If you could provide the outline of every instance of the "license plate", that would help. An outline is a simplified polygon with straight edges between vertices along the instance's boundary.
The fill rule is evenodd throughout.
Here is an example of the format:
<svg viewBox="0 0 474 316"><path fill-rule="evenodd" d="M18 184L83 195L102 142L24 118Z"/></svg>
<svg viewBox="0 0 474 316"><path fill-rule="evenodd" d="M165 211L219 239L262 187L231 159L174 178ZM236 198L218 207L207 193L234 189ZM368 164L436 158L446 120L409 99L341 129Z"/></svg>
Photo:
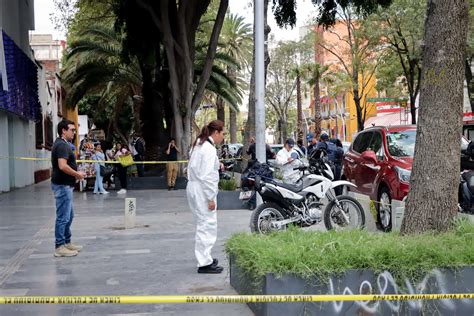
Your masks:
<svg viewBox="0 0 474 316"><path fill-rule="evenodd" d="M245 200L250 199L252 195L252 191L242 191L244 192L240 192L239 199L241 200Z"/></svg>

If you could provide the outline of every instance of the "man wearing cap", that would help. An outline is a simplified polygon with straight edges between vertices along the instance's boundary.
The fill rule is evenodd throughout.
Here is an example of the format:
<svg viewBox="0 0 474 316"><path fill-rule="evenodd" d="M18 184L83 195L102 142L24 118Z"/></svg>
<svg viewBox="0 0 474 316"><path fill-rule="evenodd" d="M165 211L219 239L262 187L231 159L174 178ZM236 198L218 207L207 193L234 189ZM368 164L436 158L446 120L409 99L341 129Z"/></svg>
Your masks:
<svg viewBox="0 0 474 316"><path fill-rule="evenodd" d="M286 140L283 148L278 152L276 158L276 162L277 166L279 166L282 173L283 179L284 182L293 184L296 183L300 175L298 170L293 170L295 167L294 160L298 158L298 154L293 148L295 145L294 139L290 138Z"/></svg>

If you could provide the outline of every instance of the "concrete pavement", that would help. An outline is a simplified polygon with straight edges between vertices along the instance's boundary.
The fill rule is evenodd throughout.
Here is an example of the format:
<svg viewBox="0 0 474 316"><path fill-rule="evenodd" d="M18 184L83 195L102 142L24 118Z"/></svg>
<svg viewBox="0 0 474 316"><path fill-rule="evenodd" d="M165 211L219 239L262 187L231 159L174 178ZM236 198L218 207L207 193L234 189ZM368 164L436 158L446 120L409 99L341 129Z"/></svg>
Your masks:
<svg viewBox="0 0 474 316"><path fill-rule="evenodd" d="M198 295L237 294L230 286L228 265L223 248L225 239L235 232L248 231L250 214L249 210L218 211L218 239L213 255L218 258L225 268L224 273L217 275L196 274L196 264L193 251L194 241L194 221L186 202L184 189L170 192L162 190L129 191L126 196L137 198L137 228L124 230L124 198L119 196L113 191L108 195L95 195L90 192L74 192L75 219L72 226L73 242L83 245L84 249L77 257L65 258L53 258L55 207L49 181L42 183L0 195L0 295L59 295ZM0 315L223 315L253 315L246 304L145 304L137 305L0 305Z"/></svg>

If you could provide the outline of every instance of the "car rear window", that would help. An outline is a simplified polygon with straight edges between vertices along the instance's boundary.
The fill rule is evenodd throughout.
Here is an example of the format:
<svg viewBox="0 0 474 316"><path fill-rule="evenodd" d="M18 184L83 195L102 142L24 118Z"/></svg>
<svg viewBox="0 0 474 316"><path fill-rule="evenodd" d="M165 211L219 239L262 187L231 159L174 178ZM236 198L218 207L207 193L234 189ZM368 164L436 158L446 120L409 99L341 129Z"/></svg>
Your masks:
<svg viewBox="0 0 474 316"><path fill-rule="evenodd" d="M354 141L352 149L353 150L358 153L361 153L365 151L369 148L370 144L373 134L373 132L363 132L358 135Z"/></svg>
<svg viewBox="0 0 474 316"><path fill-rule="evenodd" d="M405 131L389 132L386 137L387 141L388 150L391 156L396 157L413 157L414 153L416 137L416 130L407 130Z"/></svg>

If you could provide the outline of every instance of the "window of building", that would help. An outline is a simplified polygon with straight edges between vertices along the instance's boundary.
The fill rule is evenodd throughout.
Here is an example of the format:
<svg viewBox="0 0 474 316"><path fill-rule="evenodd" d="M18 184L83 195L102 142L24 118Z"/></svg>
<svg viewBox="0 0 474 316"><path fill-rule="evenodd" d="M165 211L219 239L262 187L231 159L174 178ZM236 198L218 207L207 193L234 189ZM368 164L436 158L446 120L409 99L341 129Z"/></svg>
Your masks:
<svg viewBox="0 0 474 316"><path fill-rule="evenodd" d="M51 149L54 141L53 137L54 137L53 129L53 125L51 115L47 115L44 121L44 137L45 135L44 147L48 149Z"/></svg>
<svg viewBox="0 0 474 316"><path fill-rule="evenodd" d="M35 127L35 138L36 148L38 149L42 149L44 145L44 132L43 128L44 124L43 120L43 116L41 114L41 118L36 122Z"/></svg>

